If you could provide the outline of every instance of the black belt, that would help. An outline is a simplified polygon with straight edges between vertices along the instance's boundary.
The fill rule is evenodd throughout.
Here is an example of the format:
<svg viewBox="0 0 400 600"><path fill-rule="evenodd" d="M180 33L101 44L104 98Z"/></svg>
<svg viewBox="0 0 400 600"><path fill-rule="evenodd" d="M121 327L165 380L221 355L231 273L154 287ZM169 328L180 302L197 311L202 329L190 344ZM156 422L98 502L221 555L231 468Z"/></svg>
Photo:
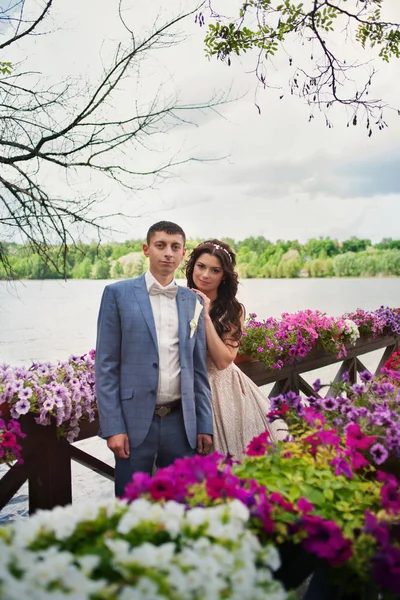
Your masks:
<svg viewBox="0 0 400 600"><path fill-rule="evenodd" d="M155 416L163 417L167 415L181 407L181 399L165 404L156 406L154 413Z"/></svg>

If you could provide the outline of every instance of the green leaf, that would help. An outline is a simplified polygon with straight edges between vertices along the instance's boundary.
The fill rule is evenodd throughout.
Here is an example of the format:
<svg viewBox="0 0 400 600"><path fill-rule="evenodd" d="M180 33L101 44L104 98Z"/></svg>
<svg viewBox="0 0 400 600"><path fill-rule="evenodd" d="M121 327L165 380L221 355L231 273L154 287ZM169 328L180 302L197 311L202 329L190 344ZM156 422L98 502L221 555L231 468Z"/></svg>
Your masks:
<svg viewBox="0 0 400 600"><path fill-rule="evenodd" d="M331 488L325 488L323 492L324 497L328 500L331 501L332 501L334 497L334 493Z"/></svg>

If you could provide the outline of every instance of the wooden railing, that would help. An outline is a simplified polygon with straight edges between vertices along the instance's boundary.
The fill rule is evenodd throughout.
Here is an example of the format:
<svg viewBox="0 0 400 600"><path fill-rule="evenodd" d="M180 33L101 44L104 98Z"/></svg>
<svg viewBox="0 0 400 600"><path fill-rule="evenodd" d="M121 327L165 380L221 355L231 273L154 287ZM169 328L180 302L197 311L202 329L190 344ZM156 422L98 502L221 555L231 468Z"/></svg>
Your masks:
<svg viewBox="0 0 400 600"><path fill-rule="evenodd" d="M26 436L22 444L23 464L15 464L0 478L0 511L4 508L27 480L29 491L29 514L39 509L49 509L59 505L65 505L72 502L71 460L75 461L113 481L114 468L64 440L58 439L55 425L43 426L36 424L34 416L28 413L20 418L21 427ZM302 392L308 395L315 394L312 388L301 375L339 362L335 381L339 380L344 372L349 372L351 381L357 381L357 374L365 369L359 357L376 350L384 350L375 372L379 371L392 352L399 348L400 338L386 336L373 339L361 339L353 346L347 348L347 358L340 360L317 347L296 364L286 366L281 370L268 370L260 361L243 362L238 365L258 386L275 383L268 396L272 397L290 390L297 393ZM91 423L83 422L78 440L86 439L97 435L98 425L97 419Z"/></svg>

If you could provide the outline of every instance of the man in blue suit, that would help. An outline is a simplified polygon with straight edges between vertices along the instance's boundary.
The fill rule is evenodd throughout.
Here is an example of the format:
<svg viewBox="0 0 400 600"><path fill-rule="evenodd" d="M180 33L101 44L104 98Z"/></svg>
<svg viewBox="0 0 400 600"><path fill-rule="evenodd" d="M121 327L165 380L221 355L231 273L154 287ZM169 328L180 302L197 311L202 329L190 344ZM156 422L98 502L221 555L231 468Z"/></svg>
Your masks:
<svg viewBox="0 0 400 600"><path fill-rule="evenodd" d="M159 467L169 466L176 458L193 455L196 451L205 455L212 449L212 413L206 361L206 343L203 314L197 296L191 291L176 284L174 274L185 254L185 233L178 225L166 221L157 223L150 228L143 249L145 256L149 258L149 270L142 276L108 285L104 291L99 312L96 355L96 386L101 436L107 439L108 446L115 456L115 491L117 496L123 495L126 484L130 481L134 472L142 471L151 474L154 463Z"/></svg>

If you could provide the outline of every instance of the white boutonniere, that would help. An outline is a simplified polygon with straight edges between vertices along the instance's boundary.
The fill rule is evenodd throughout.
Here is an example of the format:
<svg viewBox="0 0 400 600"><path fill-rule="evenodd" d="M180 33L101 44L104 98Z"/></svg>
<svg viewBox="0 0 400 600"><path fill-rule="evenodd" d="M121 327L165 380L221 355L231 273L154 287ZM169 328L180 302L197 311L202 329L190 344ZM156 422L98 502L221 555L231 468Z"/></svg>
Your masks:
<svg viewBox="0 0 400 600"><path fill-rule="evenodd" d="M192 319L190 322L190 333L189 337L192 338L198 325L198 321L202 310L203 310L203 306L197 298L196 300L195 311Z"/></svg>

